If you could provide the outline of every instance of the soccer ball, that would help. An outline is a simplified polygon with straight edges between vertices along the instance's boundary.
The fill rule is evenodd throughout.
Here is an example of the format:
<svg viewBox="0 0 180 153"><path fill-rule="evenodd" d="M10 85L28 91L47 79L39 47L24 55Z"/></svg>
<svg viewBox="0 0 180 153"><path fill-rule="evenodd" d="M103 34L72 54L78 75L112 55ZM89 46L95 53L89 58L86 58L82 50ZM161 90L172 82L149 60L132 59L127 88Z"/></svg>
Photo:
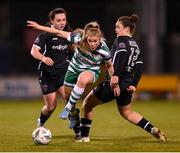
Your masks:
<svg viewBox="0 0 180 153"><path fill-rule="evenodd" d="M52 136L51 131L47 128L43 127L39 127L35 129L32 134L32 138L35 144L44 144L42 145L46 144L45 145L49 144L50 140L51 142Z"/></svg>

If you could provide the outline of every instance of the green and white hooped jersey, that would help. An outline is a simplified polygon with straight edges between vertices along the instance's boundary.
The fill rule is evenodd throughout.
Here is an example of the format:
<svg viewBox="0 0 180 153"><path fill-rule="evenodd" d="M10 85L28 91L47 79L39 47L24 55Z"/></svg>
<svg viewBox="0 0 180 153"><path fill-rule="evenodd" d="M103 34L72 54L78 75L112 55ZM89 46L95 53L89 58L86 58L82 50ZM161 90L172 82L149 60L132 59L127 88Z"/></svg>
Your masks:
<svg viewBox="0 0 180 153"><path fill-rule="evenodd" d="M94 51L86 53L82 52L79 48L76 48L75 51L74 55L69 65L65 78L64 84L69 86L73 86L76 84L77 80L78 77L80 73L87 70L91 71L94 75L94 82L97 80L100 74L100 65L104 60L104 62L108 61L111 57L109 48L108 47L104 41L101 41L101 46L99 47ZM80 35L77 33L72 33L68 39L70 41L73 43L75 43L81 40Z"/></svg>

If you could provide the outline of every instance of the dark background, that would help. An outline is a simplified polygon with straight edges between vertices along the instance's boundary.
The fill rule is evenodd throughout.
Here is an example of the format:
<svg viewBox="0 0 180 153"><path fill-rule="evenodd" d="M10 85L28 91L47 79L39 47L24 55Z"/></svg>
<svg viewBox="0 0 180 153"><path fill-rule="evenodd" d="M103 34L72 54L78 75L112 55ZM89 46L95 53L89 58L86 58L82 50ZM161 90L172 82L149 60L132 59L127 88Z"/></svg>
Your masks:
<svg viewBox="0 0 180 153"><path fill-rule="evenodd" d="M14 1L1 1L0 4L0 76L21 75L35 75L37 71L37 66L38 62L30 55L30 49L35 38L39 32L26 27L26 20L34 20L41 24L45 24L48 20L47 15L53 8L62 7L68 12L68 21L72 28L82 27L89 22L94 20L99 21L110 48L115 37L114 29L117 18L124 15L130 15L135 12L139 15L140 19L137 25L137 29L134 37L136 39L144 53L144 58L145 64L144 72L149 74L160 73L172 73L179 74L180 70L180 19L179 15L180 7L180 0L105 0L101 1L95 0L60 0L38 1L32 1L28 2Z"/></svg>

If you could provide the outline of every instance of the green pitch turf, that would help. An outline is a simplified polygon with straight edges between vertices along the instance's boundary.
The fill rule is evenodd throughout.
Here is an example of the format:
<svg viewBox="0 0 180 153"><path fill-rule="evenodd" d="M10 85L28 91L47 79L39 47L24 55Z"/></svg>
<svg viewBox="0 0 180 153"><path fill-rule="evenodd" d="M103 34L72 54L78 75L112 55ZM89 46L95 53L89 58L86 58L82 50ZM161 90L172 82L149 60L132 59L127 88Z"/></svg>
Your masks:
<svg viewBox="0 0 180 153"><path fill-rule="evenodd" d="M87 143L78 143L72 142L74 137L72 130L68 128L69 124L68 120L62 120L58 118L59 111L63 109L63 102L59 102L56 110L48 121L46 125L51 131L53 135L51 143L43 146L34 144L31 137L32 132L36 127L36 120L39 115L43 102L40 100L18 100L10 101L0 100L0 151L3 152L67 152L115 152L150 152L148 151L157 152L169 152L180 151L180 101L154 101L142 102L133 101L133 109L141 114L164 132L167 136L168 142L159 142L151 135L140 128L131 124L122 118L117 111L116 104L113 102L96 107L94 111L94 118L90 134L91 142ZM80 101L77 106L80 107Z"/></svg>

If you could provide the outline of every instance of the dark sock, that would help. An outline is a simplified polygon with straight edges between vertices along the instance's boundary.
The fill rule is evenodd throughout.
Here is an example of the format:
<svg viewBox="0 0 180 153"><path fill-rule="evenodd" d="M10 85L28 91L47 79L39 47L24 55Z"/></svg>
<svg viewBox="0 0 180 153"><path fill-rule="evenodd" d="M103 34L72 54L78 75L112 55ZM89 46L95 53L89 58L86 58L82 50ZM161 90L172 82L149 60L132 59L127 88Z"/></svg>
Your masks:
<svg viewBox="0 0 180 153"><path fill-rule="evenodd" d="M71 115L74 116L75 120L76 118L77 124L73 129L76 137L80 136L80 115L79 117L80 110L77 108L73 107L71 111ZM69 117L70 117L70 116L69 115Z"/></svg>
<svg viewBox="0 0 180 153"><path fill-rule="evenodd" d="M84 137L88 137L89 135L90 128L91 126L92 120L81 118L81 128L80 126L81 132L81 136Z"/></svg>
<svg viewBox="0 0 180 153"><path fill-rule="evenodd" d="M79 125L73 128L74 132L76 136L80 136L80 123Z"/></svg>
<svg viewBox="0 0 180 153"><path fill-rule="evenodd" d="M147 132L151 133L151 129L154 127L150 122L143 118L142 118L137 125L146 130Z"/></svg>
<svg viewBox="0 0 180 153"><path fill-rule="evenodd" d="M40 118L41 125L45 125L44 124L48 119L51 115L51 114L47 116L45 116L41 111Z"/></svg>

